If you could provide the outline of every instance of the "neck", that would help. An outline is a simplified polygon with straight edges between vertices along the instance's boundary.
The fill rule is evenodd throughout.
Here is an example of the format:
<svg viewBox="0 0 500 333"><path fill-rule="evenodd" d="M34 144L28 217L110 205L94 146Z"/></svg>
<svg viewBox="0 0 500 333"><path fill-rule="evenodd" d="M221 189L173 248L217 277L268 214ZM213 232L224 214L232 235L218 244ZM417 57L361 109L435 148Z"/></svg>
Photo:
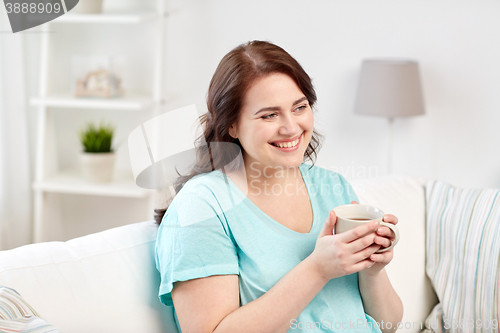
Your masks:
<svg viewBox="0 0 500 333"><path fill-rule="evenodd" d="M297 184L297 179L301 180L302 178L299 168L296 166L285 167L281 166L270 166L254 161L252 162L245 160L245 169L248 187L250 189L255 189L259 194L260 192L256 189L263 189L275 186L285 187L289 183Z"/></svg>

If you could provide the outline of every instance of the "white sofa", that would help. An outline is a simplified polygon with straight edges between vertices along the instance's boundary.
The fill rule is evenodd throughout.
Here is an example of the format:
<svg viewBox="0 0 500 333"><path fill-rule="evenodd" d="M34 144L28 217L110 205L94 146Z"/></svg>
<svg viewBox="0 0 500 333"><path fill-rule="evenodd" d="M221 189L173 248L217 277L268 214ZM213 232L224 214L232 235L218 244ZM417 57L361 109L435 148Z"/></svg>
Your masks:
<svg viewBox="0 0 500 333"><path fill-rule="evenodd" d="M157 297L159 280L154 261L154 247L157 228L154 222L148 221L116 228L64 242L52 242L33 244L0 253L0 284L14 289L20 293L42 317L65 333L112 332L164 332L173 333L177 332L171 308L162 305ZM400 242L395 248L393 261L386 268L392 284L402 299L404 306L403 322L407 326L398 332L420 332L426 317L438 301L425 272L425 192L423 179L391 176L351 182L361 202L380 207L384 212L394 214L399 218Z"/></svg>

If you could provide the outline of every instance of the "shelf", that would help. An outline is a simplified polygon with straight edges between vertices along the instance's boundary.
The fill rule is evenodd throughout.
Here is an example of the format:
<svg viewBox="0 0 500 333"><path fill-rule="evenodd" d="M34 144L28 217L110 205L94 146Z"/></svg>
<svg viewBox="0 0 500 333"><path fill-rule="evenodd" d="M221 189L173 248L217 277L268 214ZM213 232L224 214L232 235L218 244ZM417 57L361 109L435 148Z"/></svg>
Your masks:
<svg viewBox="0 0 500 333"><path fill-rule="evenodd" d="M40 190L45 192L64 193L87 195L94 195L120 197L137 198L143 198L149 196L151 190L143 189L136 185L134 180L131 174L116 172L113 181L109 183L93 183L85 181L78 170L70 170L48 178L43 181L34 183L32 187L36 190Z"/></svg>
<svg viewBox="0 0 500 333"><path fill-rule="evenodd" d="M78 168L54 170L59 164L59 141L70 134L65 126L73 127L85 117L97 118L104 115L118 118L117 127L123 124L139 126L149 114L161 113L170 99L169 95L164 89L164 70L167 16L165 0L153 0L147 3L139 0L119 1L104 7L104 12L99 14L81 14L73 10L49 22L42 31L56 34L40 34L39 58L40 62L38 96L30 96L30 105L36 106L38 119L37 123L35 179L31 186L35 192L34 199L33 240L37 242L44 241L45 237L54 238L66 228L65 213L71 207L81 207L78 199L109 198L110 212L116 209L133 212L132 216L144 216L140 219L151 218L153 204L157 191L137 187L131 169L115 172L113 181L108 183L94 183L86 181ZM75 77L71 73L64 83L65 75L53 75L61 68L50 66L59 61L69 64L73 56L80 55L127 54L132 52L132 62L127 64L129 70L150 83L150 88L139 82L125 90L125 96L107 99L95 98L75 98L72 89ZM54 200L49 193L59 193L62 198L76 200ZM143 48L138 49L134 42L147 38ZM74 45L64 47L65 38L73 38ZM142 70L142 64L152 65L151 72ZM95 37L81 42L89 33ZM98 223L105 223L108 218L104 215ZM79 220L86 220L85 212L79 216ZM77 223L69 223L67 228L72 227ZM54 54L62 49L63 53L59 55ZM58 38L58 32L65 33Z"/></svg>
<svg viewBox="0 0 500 333"><path fill-rule="evenodd" d="M123 24L134 24L151 21L158 19L159 17L158 13L154 12L150 12L142 13L113 12L98 14L83 14L71 13L71 10L69 13L61 16L52 21L51 23L91 23L89 24L98 23Z"/></svg>
<svg viewBox="0 0 500 333"><path fill-rule="evenodd" d="M155 102L151 97L134 96L128 96L117 98L104 99L92 98L76 98L68 94L67 95L60 94L44 97L37 97L30 99L31 105L40 106L66 108L93 109L116 110L123 110L140 111L153 107Z"/></svg>

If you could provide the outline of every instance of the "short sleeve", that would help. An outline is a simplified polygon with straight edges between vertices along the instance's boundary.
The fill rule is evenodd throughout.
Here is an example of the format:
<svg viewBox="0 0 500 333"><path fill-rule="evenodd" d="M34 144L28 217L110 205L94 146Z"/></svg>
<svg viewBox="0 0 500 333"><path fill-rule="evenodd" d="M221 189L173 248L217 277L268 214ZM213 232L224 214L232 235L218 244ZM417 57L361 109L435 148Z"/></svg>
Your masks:
<svg viewBox="0 0 500 333"><path fill-rule="evenodd" d="M161 277L159 296L162 303L168 306L173 306L171 295L174 281L183 281L215 275L239 274L239 267L236 246L230 232L224 212L220 210L220 206L214 196L192 193L180 195L181 191L178 196L173 200L166 213L159 228L155 249L156 253L156 265Z"/></svg>

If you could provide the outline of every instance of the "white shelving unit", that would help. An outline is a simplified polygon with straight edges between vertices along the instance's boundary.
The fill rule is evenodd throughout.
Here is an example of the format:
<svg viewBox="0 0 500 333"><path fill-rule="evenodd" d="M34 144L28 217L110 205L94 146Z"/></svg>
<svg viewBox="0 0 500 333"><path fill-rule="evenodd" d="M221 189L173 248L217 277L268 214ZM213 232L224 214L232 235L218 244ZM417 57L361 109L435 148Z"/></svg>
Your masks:
<svg viewBox="0 0 500 333"><path fill-rule="evenodd" d="M110 196L117 197L140 198L147 197L151 192L136 186L135 182L131 181L128 174L118 172L114 177L113 182L100 184L98 185L89 183L82 179L79 171L74 169L61 172L40 182L34 184L34 189L37 191L57 193L64 193L90 195Z"/></svg>
<svg viewBox="0 0 500 333"><path fill-rule="evenodd" d="M39 86L38 96L31 98L30 104L37 107L38 116L35 179L33 186L35 202L33 228L33 243L53 239L44 230L51 221L47 221L48 211L60 210L62 207L54 207L52 200L47 200L48 195L56 193L60 195L78 195L149 200L148 211L143 214L150 219L153 214L155 192L141 188L136 185L131 172L116 172L111 183L89 183L83 179L77 167L68 168L60 167L57 154L56 111L79 112L86 110L106 114L106 112L123 112L124 119L132 112L149 112L149 118L159 114L166 101L163 91L163 78L166 8L165 0L155 0L155 9L138 13L130 11L105 12L101 14L66 14L46 24L41 28L45 31L41 35ZM156 24L157 36L154 50L143 50L151 54L153 65L152 90L150 94L127 92L123 98L103 99L83 99L74 97L69 93L53 93L50 86L52 78L51 64L54 58L52 51L55 41L51 30L67 26L82 25L82 34L85 34L85 27L99 25L105 29L109 26L136 25L139 30L143 24ZM120 205L120 209L126 209L126 205ZM100 50L92 49L89 54Z"/></svg>
<svg viewBox="0 0 500 333"><path fill-rule="evenodd" d="M44 97L34 98L30 101L32 105L47 107L60 108L89 109L114 110L119 110L142 111L152 108L156 102L151 97L143 96L124 96L123 98L106 100L102 99L81 99L75 98L70 95L51 95Z"/></svg>
<svg viewBox="0 0 500 333"><path fill-rule="evenodd" d="M135 24L159 19L160 17L155 13L148 12L140 13L132 13L125 11L120 12L114 12L102 14L74 14L70 13L62 16L57 19L54 23L89 23L124 24Z"/></svg>

